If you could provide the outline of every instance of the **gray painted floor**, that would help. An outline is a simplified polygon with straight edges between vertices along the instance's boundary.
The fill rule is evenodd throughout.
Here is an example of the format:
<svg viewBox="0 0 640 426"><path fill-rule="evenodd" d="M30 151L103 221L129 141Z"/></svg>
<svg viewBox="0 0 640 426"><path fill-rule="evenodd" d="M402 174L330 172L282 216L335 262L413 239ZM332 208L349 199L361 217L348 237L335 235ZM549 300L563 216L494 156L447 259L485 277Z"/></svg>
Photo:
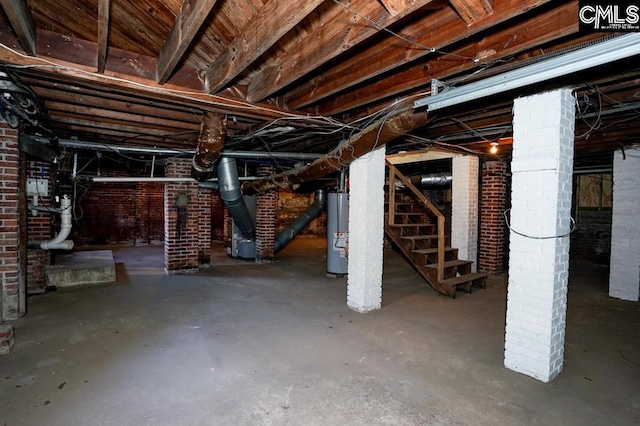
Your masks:
<svg viewBox="0 0 640 426"><path fill-rule="evenodd" d="M119 279L117 284L62 290L29 299L29 314L16 324L17 344L10 355L0 358L0 425L521 425L636 425L640 423L640 304L613 300L606 296L606 272L581 268L571 273L565 371L549 385L502 368L506 288L504 277L490 280L490 288L452 300L437 296L395 252L386 251L383 309L362 315L345 307L345 280L325 277L322 239L298 239L271 264L261 265L233 260L221 254L212 268L195 275L166 276L162 272L162 247L114 249Z"/></svg>

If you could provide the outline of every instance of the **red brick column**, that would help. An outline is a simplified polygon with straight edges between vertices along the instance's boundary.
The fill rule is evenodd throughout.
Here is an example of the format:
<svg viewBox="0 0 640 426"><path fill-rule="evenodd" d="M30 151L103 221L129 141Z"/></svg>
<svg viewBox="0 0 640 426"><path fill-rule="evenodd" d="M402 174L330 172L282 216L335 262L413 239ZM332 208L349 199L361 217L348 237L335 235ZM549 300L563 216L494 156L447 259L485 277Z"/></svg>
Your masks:
<svg viewBox="0 0 640 426"><path fill-rule="evenodd" d="M197 206L198 212L198 256L200 264L210 264L211 260L212 223L211 209L212 199L212 190L210 189L198 188Z"/></svg>
<svg viewBox="0 0 640 426"><path fill-rule="evenodd" d="M492 161L483 163L482 172L480 215L479 270L493 274L498 274L504 271L506 264L506 244L507 232L503 214L507 205L507 166L504 162Z"/></svg>
<svg viewBox="0 0 640 426"><path fill-rule="evenodd" d="M164 246L165 268L166 273L187 272L198 272L198 186L196 181L192 182L167 182L165 186L164 203L165 231ZM191 159L173 159L167 161L166 172L167 177L190 177L191 169ZM185 208L181 208L175 205L178 199L184 199L189 198Z"/></svg>
<svg viewBox="0 0 640 426"><path fill-rule="evenodd" d="M255 242L256 250L256 262L261 263L272 262L274 259L275 232L276 220L277 194L273 191L265 194L256 196L256 238ZM268 176L275 172L275 167L270 164L262 164L258 170L258 176Z"/></svg>
<svg viewBox="0 0 640 426"><path fill-rule="evenodd" d="M44 293L46 289L46 279L45 277L46 267L50 262L50 257L47 251L30 247L27 252L27 274L26 281L28 294L37 294ZM45 241L52 238L51 228L52 214L44 212L39 212L34 217L29 210L27 213L27 231L28 241ZM48 196L38 195L38 205L48 206L52 206L53 202L52 191L53 193L50 164L37 161L27 161L26 178L44 180L48 182ZM27 205L33 202L33 197L27 197Z"/></svg>
<svg viewBox="0 0 640 426"><path fill-rule="evenodd" d="M24 282L24 276L20 277L21 253L23 251L20 242L19 224L20 220L19 197L19 191L25 189L19 188L19 163L18 134L17 130L12 129L0 118L0 283L0 323L4 320L14 320L24 314L24 289L20 290L21 278Z"/></svg>

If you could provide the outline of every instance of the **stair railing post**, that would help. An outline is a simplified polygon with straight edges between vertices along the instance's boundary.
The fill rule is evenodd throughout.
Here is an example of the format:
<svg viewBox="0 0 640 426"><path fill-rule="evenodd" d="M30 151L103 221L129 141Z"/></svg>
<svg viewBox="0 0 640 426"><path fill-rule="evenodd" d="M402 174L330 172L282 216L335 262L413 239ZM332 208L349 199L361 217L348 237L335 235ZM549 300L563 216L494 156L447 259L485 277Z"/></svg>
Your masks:
<svg viewBox="0 0 640 426"><path fill-rule="evenodd" d="M440 215L438 217L438 256L437 273L438 281L441 282L444 280L445 246L445 220L444 216Z"/></svg>

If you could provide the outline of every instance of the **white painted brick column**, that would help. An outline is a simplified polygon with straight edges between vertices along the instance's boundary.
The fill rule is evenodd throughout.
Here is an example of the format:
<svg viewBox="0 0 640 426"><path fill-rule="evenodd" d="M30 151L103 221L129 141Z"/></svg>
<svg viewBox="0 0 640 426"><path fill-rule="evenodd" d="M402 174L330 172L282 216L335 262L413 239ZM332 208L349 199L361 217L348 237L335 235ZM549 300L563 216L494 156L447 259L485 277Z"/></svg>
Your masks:
<svg viewBox="0 0 640 426"><path fill-rule="evenodd" d="M613 200L609 296L624 300L640 301L640 238L640 221L638 217L640 210L640 152L633 150L627 150L624 156L621 150L614 153L613 174ZM635 147L640 149L640 144Z"/></svg>
<svg viewBox="0 0 640 426"><path fill-rule="evenodd" d="M350 308L360 312L366 312L381 308L384 229L385 148L383 147L351 163L349 173L350 188L349 199L349 241L347 303Z"/></svg>
<svg viewBox="0 0 640 426"><path fill-rule="evenodd" d="M514 138L512 162L512 196L509 273L504 364L508 368L547 382L561 372L563 364L570 238L566 236L556 238L538 239L522 236L516 232L537 237L551 237L565 235L570 231L575 113L575 99L569 89L562 89L514 100Z"/></svg>
<svg viewBox="0 0 640 426"><path fill-rule="evenodd" d="M452 160L452 212L451 235L451 247L458 248L458 258L472 261L472 271L477 272L478 220L479 163L479 158L471 155L454 156Z"/></svg>

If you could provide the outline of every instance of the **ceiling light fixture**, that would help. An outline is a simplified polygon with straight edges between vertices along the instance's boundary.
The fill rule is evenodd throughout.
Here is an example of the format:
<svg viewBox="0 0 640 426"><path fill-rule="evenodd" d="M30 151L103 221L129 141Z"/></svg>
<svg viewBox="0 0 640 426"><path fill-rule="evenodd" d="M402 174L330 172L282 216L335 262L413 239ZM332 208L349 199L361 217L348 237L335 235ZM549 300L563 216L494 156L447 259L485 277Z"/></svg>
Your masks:
<svg viewBox="0 0 640 426"><path fill-rule="evenodd" d="M490 141L490 148L489 152L492 154L497 154L498 150L498 145L500 144L496 141L492 141L491 143Z"/></svg>

